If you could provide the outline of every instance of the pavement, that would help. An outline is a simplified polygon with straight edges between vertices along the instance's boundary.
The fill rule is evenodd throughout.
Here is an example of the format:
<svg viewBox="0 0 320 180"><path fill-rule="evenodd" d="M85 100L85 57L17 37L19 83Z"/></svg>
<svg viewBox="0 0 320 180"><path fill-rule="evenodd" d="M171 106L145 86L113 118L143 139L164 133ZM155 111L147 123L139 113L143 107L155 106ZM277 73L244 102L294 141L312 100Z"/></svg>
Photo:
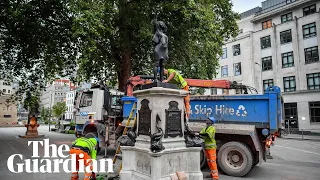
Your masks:
<svg viewBox="0 0 320 180"><path fill-rule="evenodd" d="M277 138L276 141L271 149L271 154L273 158L253 168L247 176L243 177L231 177L219 172L220 180L271 180L315 180L320 179L320 141L291 139L289 135L285 138ZM7 163L8 158L13 154L23 154L23 159L30 159L32 155L32 145L28 146L28 141L33 140L43 140L41 139L29 139L19 138L18 135L24 135L26 128L24 127L11 127L6 128L0 127L0 180L51 180L57 179L62 180L66 180L70 179L70 173L65 173L62 169L62 165L60 165L60 173L13 173L8 170ZM45 135L45 138L49 138L50 144L54 144L58 146L64 144L71 145L71 142L77 138L74 135L48 131L48 126L43 125L39 127L39 134ZM17 163L23 162L16 157L14 161L14 169L17 170ZM97 157L98 160L103 158L104 154L104 150L101 150ZM39 155L40 157L44 155L44 151L42 146L39 146ZM209 169L204 167L203 171L204 177L209 175ZM111 159L114 154L114 150L108 150L108 155ZM121 160L118 160L114 170L117 171ZM22 168L26 171L29 167L26 166ZM83 174L82 172L79 179L83 179ZM68 151L63 153L68 156ZM54 169L52 164L52 170Z"/></svg>
<svg viewBox="0 0 320 180"><path fill-rule="evenodd" d="M320 136L318 135L310 135L294 134L289 134L286 136L282 138L286 139L290 139L301 140L309 140L316 141L320 141Z"/></svg>

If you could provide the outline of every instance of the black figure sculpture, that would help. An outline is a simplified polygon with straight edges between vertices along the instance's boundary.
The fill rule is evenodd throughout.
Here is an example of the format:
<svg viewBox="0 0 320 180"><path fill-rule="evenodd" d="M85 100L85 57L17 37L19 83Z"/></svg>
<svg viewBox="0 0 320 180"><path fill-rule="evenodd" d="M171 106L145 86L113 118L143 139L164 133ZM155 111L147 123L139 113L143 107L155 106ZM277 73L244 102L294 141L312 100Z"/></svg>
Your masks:
<svg viewBox="0 0 320 180"><path fill-rule="evenodd" d="M153 37L153 41L155 45L154 54L155 52L155 57L154 76L154 81L157 82L158 67L159 68L160 66L160 82L164 81L163 80L163 68L165 63L168 59L168 38L166 34L165 33L167 32L167 28L164 22L160 21L156 21L155 24L156 31Z"/></svg>
<svg viewBox="0 0 320 180"><path fill-rule="evenodd" d="M163 136L163 130L158 126L158 122L161 121L161 120L158 114L157 113L156 120L156 127L159 132L157 133L152 134L151 137L151 151L154 152L159 152L165 149L165 148L162 143L161 139Z"/></svg>

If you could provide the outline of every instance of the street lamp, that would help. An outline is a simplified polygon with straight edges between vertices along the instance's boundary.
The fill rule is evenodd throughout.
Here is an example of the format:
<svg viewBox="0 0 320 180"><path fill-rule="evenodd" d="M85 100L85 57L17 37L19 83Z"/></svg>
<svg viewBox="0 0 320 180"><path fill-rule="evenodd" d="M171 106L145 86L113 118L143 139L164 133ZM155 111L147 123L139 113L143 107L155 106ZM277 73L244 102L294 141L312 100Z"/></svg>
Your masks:
<svg viewBox="0 0 320 180"><path fill-rule="evenodd" d="M50 132L50 128L52 113L52 92L50 89L50 111L49 124L49 130Z"/></svg>

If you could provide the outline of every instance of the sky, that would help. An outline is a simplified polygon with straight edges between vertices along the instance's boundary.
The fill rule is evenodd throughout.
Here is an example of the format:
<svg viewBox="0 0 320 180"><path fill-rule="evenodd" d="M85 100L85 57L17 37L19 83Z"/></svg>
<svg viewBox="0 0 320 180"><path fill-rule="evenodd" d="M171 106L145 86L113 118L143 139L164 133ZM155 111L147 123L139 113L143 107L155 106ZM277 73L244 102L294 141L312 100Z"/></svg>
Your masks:
<svg viewBox="0 0 320 180"><path fill-rule="evenodd" d="M261 2L266 1L264 0L232 0L233 4L233 10L236 12L241 13L256 7L259 6L261 7Z"/></svg>

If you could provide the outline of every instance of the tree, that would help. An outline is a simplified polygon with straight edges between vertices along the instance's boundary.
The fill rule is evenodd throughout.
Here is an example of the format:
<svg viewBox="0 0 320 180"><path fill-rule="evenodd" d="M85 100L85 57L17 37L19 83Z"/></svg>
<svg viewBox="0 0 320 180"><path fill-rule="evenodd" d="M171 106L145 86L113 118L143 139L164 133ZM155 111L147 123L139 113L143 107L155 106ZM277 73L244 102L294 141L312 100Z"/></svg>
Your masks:
<svg viewBox="0 0 320 180"><path fill-rule="evenodd" d="M57 102L52 108L52 115L57 118L59 119L67 110L67 107L65 103L63 102Z"/></svg>
<svg viewBox="0 0 320 180"><path fill-rule="evenodd" d="M211 79L216 72L218 64L218 59L222 52L221 48L225 40L232 36L237 36L238 28L236 21L239 16L232 11L232 4L227 0L196 1L190 0L183 1L169 0L164 1L158 0L151 1L147 0L142 0L138 1L132 0L97 1L91 2L84 0L74 0L73 9L78 16L75 16L75 22L74 26L81 43L81 50L82 54L79 60L79 69L78 74L80 78L87 79L94 76L98 79L108 78L112 80L118 80L120 90L124 91L127 78L134 74L144 74L152 72L153 58L153 49L152 38L154 31L152 21L158 13L158 20L164 21L168 27L169 47L169 56L168 67L175 68L181 70L185 77L194 78ZM115 72L109 69L115 69Z"/></svg>
<svg viewBox="0 0 320 180"><path fill-rule="evenodd" d="M40 95L39 91L38 93L37 91L32 93L33 92L27 91L26 94L26 96L23 103L25 109L27 109L29 113L29 116L36 115L39 113L40 101L39 97ZM13 99L13 96L12 97Z"/></svg>
<svg viewBox="0 0 320 180"><path fill-rule="evenodd" d="M50 108L48 108L42 107L41 112L41 117L42 121L47 122L48 122L48 120L50 117Z"/></svg>
<svg viewBox="0 0 320 180"><path fill-rule="evenodd" d="M76 66L76 55L77 51L73 39L72 25L73 20L69 10L70 4L68 0L47 0L41 1L35 0L23 1L1 0L0 23L0 70L1 78L11 81L15 81L19 83L19 88L18 95L22 95L25 91L29 91L33 96L37 96L33 94L43 89L46 83L51 81L58 75L63 77L72 74Z"/></svg>
<svg viewBox="0 0 320 180"><path fill-rule="evenodd" d="M221 47L226 39L237 35L238 29L236 22L238 15L232 11L232 3L228 0L212 0L206 1L178 0L97 0L93 1L81 0L51 0L39 1L35 0L23 1L17 1L1 0L0 29L0 73L5 75L4 79L14 79L19 82L20 94L27 90L32 93L43 89L46 83L51 81L58 76L70 76L73 81L87 81L93 78L97 80L107 80L114 83L118 81L120 90L124 91L126 82L130 76L140 74L151 74L153 67L153 49L152 38L154 31L154 26L152 22L155 18L164 21L168 27L169 47L169 60L166 66L181 70L184 77L193 78L211 79L216 72L218 64L218 58L222 53ZM74 71L78 72L76 78Z"/></svg>

